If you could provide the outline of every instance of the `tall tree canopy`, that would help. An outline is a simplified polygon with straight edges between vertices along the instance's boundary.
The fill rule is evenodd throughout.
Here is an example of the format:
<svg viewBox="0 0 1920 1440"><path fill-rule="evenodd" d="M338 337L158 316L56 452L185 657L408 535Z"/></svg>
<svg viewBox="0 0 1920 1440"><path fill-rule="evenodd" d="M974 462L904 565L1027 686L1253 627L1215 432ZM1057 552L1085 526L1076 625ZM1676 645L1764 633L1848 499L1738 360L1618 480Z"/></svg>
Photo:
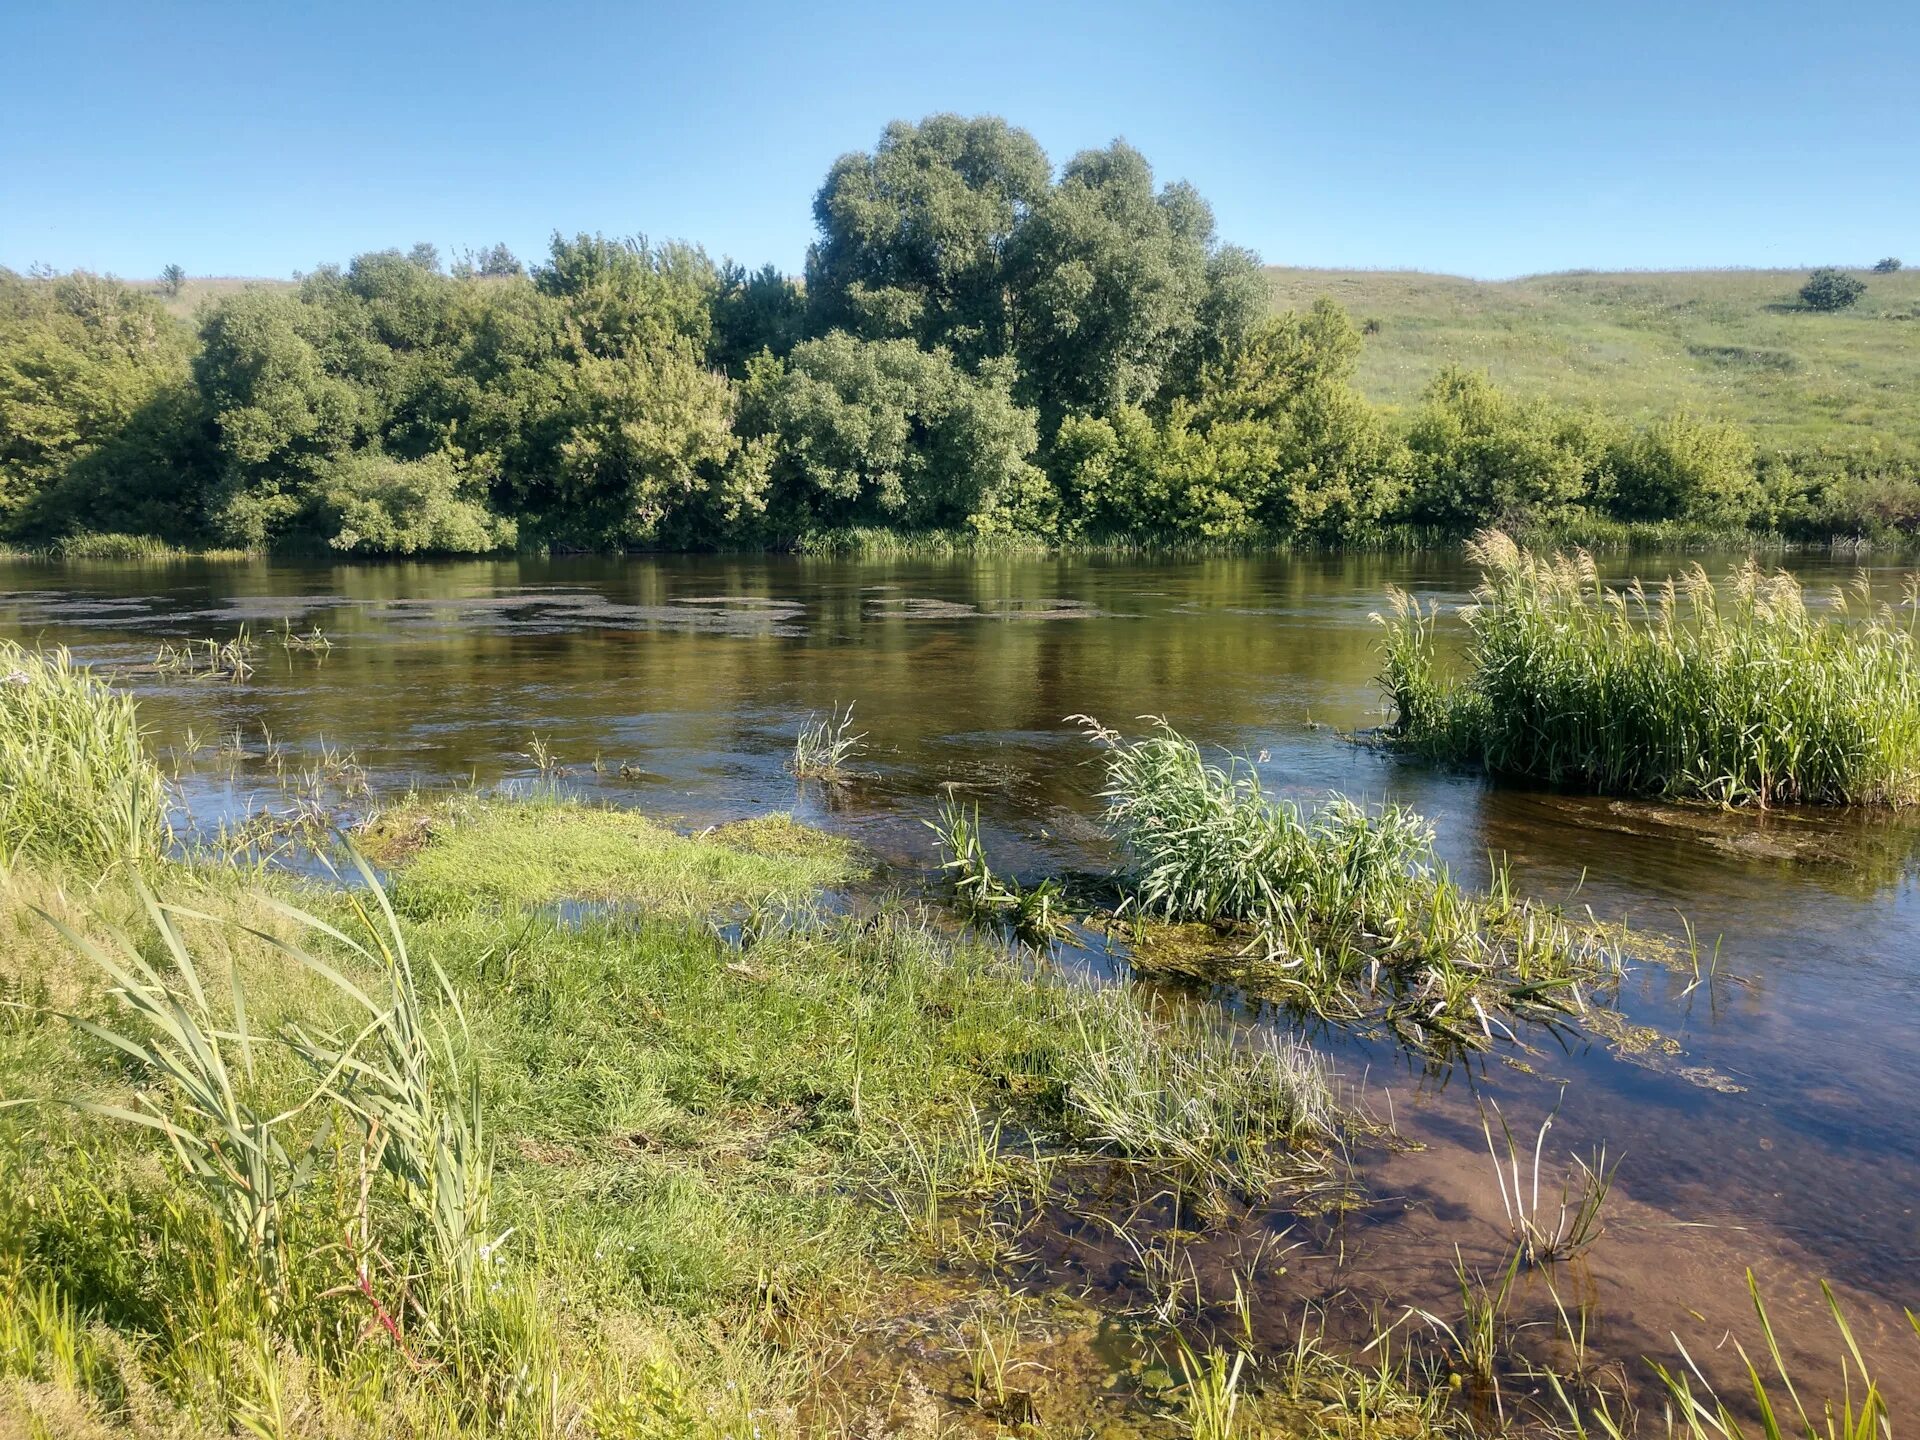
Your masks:
<svg viewBox="0 0 1920 1440"><path fill-rule="evenodd" d="M1251 252L1217 246L1211 208L1184 182L1155 191L1151 167L1136 149L1117 141L1106 149L1078 154L1015 236L1009 257L1024 391L1051 413L1103 411L1171 396L1192 383L1203 360L1222 352L1250 329L1266 308L1265 287Z"/></svg>
<svg viewBox="0 0 1920 1440"><path fill-rule="evenodd" d="M1050 163L1032 136L996 117L967 118L946 114L888 126L874 152L845 155L834 164L813 205L820 234L807 259L808 289L817 329L841 328L868 338L913 338L926 347L945 346L967 361L1009 353L1011 340L1005 257L1015 231L1050 188Z"/></svg>

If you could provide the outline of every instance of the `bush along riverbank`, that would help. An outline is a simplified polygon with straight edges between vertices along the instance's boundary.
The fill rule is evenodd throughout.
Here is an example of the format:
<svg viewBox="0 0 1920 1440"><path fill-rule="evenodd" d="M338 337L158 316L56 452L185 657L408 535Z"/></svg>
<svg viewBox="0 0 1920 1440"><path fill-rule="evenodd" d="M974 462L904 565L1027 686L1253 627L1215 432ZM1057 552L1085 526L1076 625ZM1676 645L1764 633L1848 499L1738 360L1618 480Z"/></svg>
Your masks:
<svg viewBox="0 0 1920 1440"><path fill-rule="evenodd" d="M1836 591L1825 614L1809 609L1802 588L1785 572L1767 574L1751 561L1717 585L1699 567L1655 586L1606 587L1584 553L1544 558L1490 531L1471 547L1483 580L1463 614L1469 639L1457 679L1444 674L1436 642L1437 612L1396 591L1385 617L1383 687L1397 714L1390 734L1397 743L1436 758L1603 792L1701 798L1729 804L1908 805L1920 799L1920 597L1910 579L1900 608L1873 604L1864 586Z"/></svg>
<svg viewBox="0 0 1920 1440"><path fill-rule="evenodd" d="M14 719L34 743L0 749L0 782L11 795L38 769L90 774L101 793L46 792L76 823L47 828L37 806L0 810L0 1240L0 1429L35 1436L777 1437L990 1434L1461 1436L1517 1426L1541 1434L1644 1434L1590 1366L1559 1371L1502 1316L1503 1284L1462 1275L1462 1314L1395 1330L1361 1356L1288 1319L1281 1343L1256 1311L1264 1245L1223 1276L1192 1258L1213 1220L1253 1209L1326 1211L1362 1182L1350 1159L1380 1123L1306 1043L1168 988L1075 982L1037 951L875 886L870 861L848 842L770 815L694 834L557 793L398 799L344 841L321 841L304 876L210 844L170 845L159 828L86 825L77 807L140 815L159 772L127 755L127 701L57 658L18 657ZM1095 728L1109 761L1109 821L1126 848L1125 899L1138 915L1250 925L1336 1008L1362 992L1360 948L1425 1015L1460 1016L1420 966L1468 971L1475 1009L1518 1026L1583 960L1509 944L1519 902L1461 895L1432 871L1425 825L1404 811L1287 811L1168 731L1131 742ZM967 913L1043 935L1064 921L1065 892L996 875L952 807L940 823ZM1553 1216L1516 1200L1514 1268L1559 1265L1596 1241L1612 1172L1602 1160ZM1071 1284L1048 1266L1045 1235L1110 1231L1124 1284ZM1731 1412L1680 1368L1659 1382L1685 1434L1726 1434ZM1890 1417L1846 1350L1848 1434L1871 1434ZM833 784L850 756L814 737L794 767Z"/></svg>

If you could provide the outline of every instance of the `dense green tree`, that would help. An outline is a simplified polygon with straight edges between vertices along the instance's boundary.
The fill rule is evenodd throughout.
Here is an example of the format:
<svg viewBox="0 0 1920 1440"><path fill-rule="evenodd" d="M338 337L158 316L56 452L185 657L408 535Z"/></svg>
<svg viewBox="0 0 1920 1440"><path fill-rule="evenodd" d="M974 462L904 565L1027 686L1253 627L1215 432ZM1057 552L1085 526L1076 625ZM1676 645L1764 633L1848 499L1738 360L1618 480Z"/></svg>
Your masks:
<svg viewBox="0 0 1920 1440"><path fill-rule="evenodd" d="M945 346L967 362L1009 353L1012 338L1005 256L1016 230L1049 188L1050 165L1034 138L997 117L968 118L944 114L888 126L874 152L845 155L834 164L813 205L820 236L808 255L807 286L817 329L842 328L869 338L914 338L926 347Z"/></svg>
<svg viewBox="0 0 1920 1440"><path fill-rule="evenodd" d="M1291 313L1267 321L1201 372L1192 397L1178 396L1159 419L1137 406L1122 407L1108 416L1069 416L1062 426L1055 449L1055 465L1067 494L1068 511L1082 531L1102 535L1144 530L1167 536L1229 541L1261 535L1334 539L1361 535L1378 525L1396 503L1406 462L1402 446L1351 383L1360 341L1344 311L1324 301L1305 314Z"/></svg>
<svg viewBox="0 0 1920 1440"><path fill-rule="evenodd" d="M807 335L807 299L801 287L770 264L752 272L730 262L720 268L718 286L711 301L711 335L708 347L709 360L736 378L744 377L746 362L764 350L784 358Z"/></svg>
<svg viewBox="0 0 1920 1440"><path fill-rule="evenodd" d="M171 263L162 268L159 279L162 292L170 297L179 295L186 281L186 274L182 266L176 263Z"/></svg>
<svg viewBox="0 0 1920 1440"><path fill-rule="evenodd" d="M1050 414L1109 411L1179 393L1194 381L1201 362L1233 345L1265 311L1265 295L1254 258L1248 252L1216 247L1212 211L1191 187L1178 183L1155 192L1151 169L1139 152L1119 141L1107 149L1078 154L1013 236L1009 260L1023 393Z"/></svg>
<svg viewBox="0 0 1920 1440"><path fill-rule="evenodd" d="M479 251L465 250L450 268L454 278L465 280L477 277L493 279L516 278L525 275L525 267L503 242Z"/></svg>
<svg viewBox="0 0 1920 1440"><path fill-rule="evenodd" d="M320 482L337 460L367 438L369 417L363 391L327 371L317 347L302 332L307 317L301 298L264 291L248 291L226 299L210 312L201 330L201 348L193 363L195 379L214 433L218 468L207 508L210 523L221 539L259 545L299 532L310 517Z"/></svg>
<svg viewBox="0 0 1920 1440"><path fill-rule="evenodd" d="M1432 382L1407 434L1412 466L1411 517L1417 520L1458 528L1547 517L1588 500L1603 474L1608 438L1605 428L1591 415L1540 400L1521 401L1496 388L1484 372L1448 366Z"/></svg>
<svg viewBox="0 0 1920 1440"><path fill-rule="evenodd" d="M1896 257L1886 257L1877 261L1873 267L1875 273L1887 274L1897 272L1903 268L1903 261Z"/></svg>
<svg viewBox="0 0 1920 1440"><path fill-rule="evenodd" d="M606 357L633 353L646 346L684 337L704 349L710 335L712 298L720 282L715 267L699 249L675 243L653 248L643 236L620 240L581 234L569 240L555 233L547 263L534 269L534 283L541 293L564 301L571 346L580 353Z"/></svg>
<svg viewBox="0 0 1920 1440"><path fill-rule="evenodd" d="M1804 304L1812 309L1830 312L1852 307L1866 291L1866 284L1856 277L1831 267L1823 267L1813 271L1799 292L1799 297Z"/></svg>
<svg viewBox="0 0 1920 1440"><path fill-rule="evenodd" d="M834 526L952 527L978 519L983 528L1004 529L1032 524L1048 497L1030 458L1038 441L1034 415L1013 401L1008 366L990 363L972 376L944 350L924 351L909 340L869 341L835 332L797 347L785 364L766 356L750 364L743 419L749 432L772 438L773 520L793 531L811 524Z"/></svg>
<svg viewBox="0 0 1920 1440"><path fill-rule="evenodd" d="M536 442L523 457L534 461L517 469L505 482L516 506L546 539L584 547L656 544L692 511L728 507L727 491L739 478L729 467L741 448L732 428L733 393L724 375L708 369L692 344L683 340L610 357L582 356L555 372L553 389L531 421Z"/></svg>
<svg viewBox="0 0 1920 1440"><path fill-rule="evenodd" d="M0 534L17 528L32 508L82 460L113 441L165 392L176 390L187 378L189 336L152 297L112 280L80 272L49 280L29 280L0 268Z"/></svg>
<svg viewBox="0 0 1920 1440"><path fill-rule="evenodd" d="M1071 416L1063 423L1053 456L1074 524L1083 532L1106 535L1144 529L1162 535L1224 541L1262 535L1335 539L1363 534L1378 525L1396 503L1406 462L1402 446L1351 382L1361 341L1344 311L1324 300L1307 313L1291 313L1263 322L1203 369L1190 396L1176 397L1159 419L1138 406L1124 406L1105 417Z"/></svg>

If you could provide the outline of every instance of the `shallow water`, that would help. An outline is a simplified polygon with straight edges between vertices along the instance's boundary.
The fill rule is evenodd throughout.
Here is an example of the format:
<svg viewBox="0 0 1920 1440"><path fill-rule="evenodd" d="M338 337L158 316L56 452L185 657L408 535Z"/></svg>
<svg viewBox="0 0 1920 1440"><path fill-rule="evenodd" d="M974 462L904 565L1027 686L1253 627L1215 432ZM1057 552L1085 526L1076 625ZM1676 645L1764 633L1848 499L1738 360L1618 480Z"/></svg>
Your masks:
<svg viewBox="0 0 1920 1440"><path fill-rule="evenodd" d="M1362 1157L1374 1204L1333 1245L1344 1259L1309 1287L1432 1304L1451 1293L1455 1243L1474 1264L1492 1265L1503 1235L1478 1106L1495 1098L1520 1132L1560 1103L1548 1154L1605 1146L1622 1160L1608 1232L1579 1277L1608 1350L1670 1354L1669 1331L1710 1348L1728 1325L1749 1333L1743 1267L1757 1269L1778 1325L1823 1346L1829 1337L1814 1280L1830 1277L1851 1301L1864 1344L1906 1364L1917 1347L1894 1342L1902 1305L1920 1307L1920 1114L1911 1089L1920 1052L1920 818L1783 812L1762 816L1568 796L1440 772L1351 744L1339 734L1380 721L1370 615L1390 582L1450 602L1472 582L1457 556L1241 558L1148 564L1100 559L848 562L770 558L570 559L399 565L0 563L0 635L69 645L85 660L122 666L162 753L192 732L205 748L182 782L193 824L238 818L329 745L352 750L377 789L530 776L535 733L567 768L565 783L697 825L777 808L850 831L892 861L924 867L933 851L921 825L947 786L979 804L995 864L1027 873L1103 868L1095 756L1067 716L1085 712L1127 730L1158 714L1201 742L1251 754L1272 788L1307 800L1331 789L1413 803L1438 825L1443 851L1464 873L1483 874L1489 851L1510 856L1516 889L1672 933L1684 915L1718 958L1718 977L1686 994L1689 977L1643 966L1624 989L1628 1014L1677 1038L1683 1053L1628 1056L1536 1035L1527 1071L1498 1056L1436 1075L1382 1043L1322 1035L1378 1111L1427 1148ZM861 780L832 801L783 772L795 729L809 715L849 701L872 746ZM254 675L238 683L170 677L147 668L162 641L229 636L244 622L261 638ZM283 620L327 632L331 651L287 654L265 632ZM1815 588L1853 578L1854 565L1802 558L1794 567ZM1694 559L1638 557L1605 568L1656 578ZM1889 1388L1920 1396L1920 1374L1890 1368Z"/></svg>

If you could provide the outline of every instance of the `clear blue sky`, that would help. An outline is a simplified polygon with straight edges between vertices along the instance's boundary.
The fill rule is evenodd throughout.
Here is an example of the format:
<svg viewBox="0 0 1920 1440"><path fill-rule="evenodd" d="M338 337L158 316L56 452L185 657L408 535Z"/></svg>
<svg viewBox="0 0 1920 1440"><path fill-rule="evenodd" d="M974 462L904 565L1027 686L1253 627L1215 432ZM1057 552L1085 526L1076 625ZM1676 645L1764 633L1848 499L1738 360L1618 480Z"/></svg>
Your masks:
<svg viewBox="0 0 1920 1440"><path fill-rule="evenodd" d="M811 233L810 197L836 154L872 144L886 120L945 110L1000 113L1033 132L1056 162L1119 134L1143 149L1163 179L1188 178L1215 204L1222 233L1277 263L1428 268L1490 277L1564 268L1865 263L1890 252L1920 262L1920 12L1912 0L1852 4L1456 4L1369 0L1292 4L1013 3L419 4L409 0L116 5L0 0L0 265L83 266L141 278L176 260L192 274L283 275L373 248L430 240L446 253L503 239L525 259L557 228L697 239L715 254L798 269Z"/></svg>

